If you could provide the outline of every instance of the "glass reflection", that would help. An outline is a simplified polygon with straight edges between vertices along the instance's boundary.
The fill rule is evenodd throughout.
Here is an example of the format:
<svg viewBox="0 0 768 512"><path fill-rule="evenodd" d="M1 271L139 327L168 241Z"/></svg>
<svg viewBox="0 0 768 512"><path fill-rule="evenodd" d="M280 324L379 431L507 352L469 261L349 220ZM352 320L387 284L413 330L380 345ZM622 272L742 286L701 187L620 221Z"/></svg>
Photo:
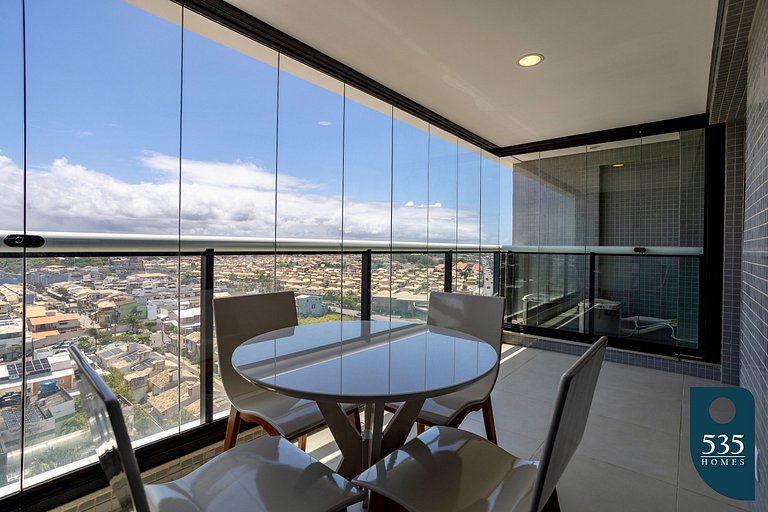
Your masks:
<svg viewBox="0 0 768 512"><path fill-rule="evenodd" d="M396 109L394 113L393 140L392 211L392 241L395 246L406 243L413 244L425 248L427 244L429 189L429 139L428 124Z"/></svg>
<svg viewBox="0 0 768 512"><path fill-rule="evenodd" d="M455 248L457 237L457 162L458 152L457 138L431 126L429 142L429 192L428 215L428 241L430 249L435 248L443 248L450 249Z"/></svg>
<svg viewBox="0 0 768 512"><path fill-rule="evenodd" d="M181 175L181 235L244 236L261 240L264 247L272 248L275 231L275 182L277 93L277 54L242 36L234 35L224 27L187 10L185 14L183 124Z"/></svg>
<svg viewBox="0 0 768 512"><path fill-rule="evenodd" d="M278 125L277 239L342 241L342 187L344 100L342 84L285 56L280 57Z"/></svg>

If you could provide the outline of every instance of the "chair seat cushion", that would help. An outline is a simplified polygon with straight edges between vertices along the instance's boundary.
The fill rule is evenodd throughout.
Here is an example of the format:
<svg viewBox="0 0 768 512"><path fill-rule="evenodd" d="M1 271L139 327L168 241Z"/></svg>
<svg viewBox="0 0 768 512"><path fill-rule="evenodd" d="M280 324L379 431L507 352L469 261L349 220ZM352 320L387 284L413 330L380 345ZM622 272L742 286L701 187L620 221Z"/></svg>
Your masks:
<svg viewBox="0 0 768 512"><path fill-rule="evenodd" d="M449 394L426 399L418 416L419 420L424 420L431 425L448 425L455 417L466 409L481 404L489 395L493 382L488 382L489 378L485 378L465 388ZM400 404L398 403L391 403L387 406L395 410Z"/></svg>
<svg viewBox="0 0 768 512"><path fill-rule="evenodd" d="M171 483L149 485L145 487L147 496L152 512L205 512L210 511L225 512L330 511L341 509L352 503L362 500L363 495L346 480L281 437L263 437L250 442L241 444L221 454L186 476Z"/></svg>
<svg viewBox="0 0 768 512"><path fill-rule="evenodd" d="M233 405L242 413L258 417L272 424L282 436L292 440L298 435L314 429L325 424L325 420L317 405L314 401L294 398L256 387L251 393L240 395L230 399ZM345 410L350 411L358 405L344 405Z"/></svg>
<svg viewBox="0 0 768 512"><path fill-rule="evenodd" d="M475 434L447 427L433 427L411 441L359 475L353 482L390 498L412 511L472 512L483 511L528 512L533 495L533 489L538 470L538 462L520 459Z"/></svg>

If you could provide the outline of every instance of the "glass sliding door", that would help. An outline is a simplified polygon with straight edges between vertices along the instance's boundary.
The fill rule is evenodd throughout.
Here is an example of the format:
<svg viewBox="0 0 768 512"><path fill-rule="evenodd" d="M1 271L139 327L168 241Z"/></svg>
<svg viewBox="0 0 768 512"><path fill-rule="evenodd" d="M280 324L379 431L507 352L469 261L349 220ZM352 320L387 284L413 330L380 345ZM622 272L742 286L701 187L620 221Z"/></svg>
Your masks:
<svg viewBox="0 0 768 512"><path fill-rule="evenodd" d="M25 296L23 286L23 249L14 245L14 239L0 245L0 498L20 490L23 405L24 399L21 370L26 360L24 352L25 338L24 314ZM24 235L24 149L23 32L22 0L0 1L0 67L3 71L3 78L0 82L0 205L0 238L5 239L10 235Z"/></svg>
<svg viewBox="0 0 768 512"><path fill-rule="evenodd" d="M275 217L278 56L276 52L231 31L189 10L184 11L184 57L181 180L181 244L185 251L228 251L236 247L247 247L262 254L217 255L214 259L214 293L219 297L249 293L267 293L275 290ZM204 307L197 277L188 299L182 300L182 315L186 320L180 331L182 365L194 376L200 376L200 358L205 332L194 318ZM214 418L228 415L230 407L221 380L218 349L214 332L213 352L212 411ZM191 279L199 275L201 255L183 258L184 272ZM185 405L184 419L204 421L199 401Z"/></svg>
<svg viewBox="0 0 768 512"><path fill-rule="evenodd" d="M85 465L84 454L91 454L92 444L84 411L73 378L67 347L75 343L100 370L123 404L130 435L138 445L179 431L180 424L194 417L199 401L198 369L180 358L183 330L196 319L185 314L183 303L194 304L199 278L189 262L179 259L181 58L182 7L169 1L152 3L153 13L122 1L66 2L39 0L25 2L26 36L26 229L45 238L45 246L27 251L24 298L27 335L24 345L25 373L23 487Z"/></svg>
<svg viewBox="0 0 768 512"><path fill-rule="evenodd" d="M610 335L620 346L650 350L695 352L699 349L698 336L699 312L699 270L703 244L704 130L692 130L514 157L513 178L513 230L506 261L507 320L513 324L584 334Z"/></svg>

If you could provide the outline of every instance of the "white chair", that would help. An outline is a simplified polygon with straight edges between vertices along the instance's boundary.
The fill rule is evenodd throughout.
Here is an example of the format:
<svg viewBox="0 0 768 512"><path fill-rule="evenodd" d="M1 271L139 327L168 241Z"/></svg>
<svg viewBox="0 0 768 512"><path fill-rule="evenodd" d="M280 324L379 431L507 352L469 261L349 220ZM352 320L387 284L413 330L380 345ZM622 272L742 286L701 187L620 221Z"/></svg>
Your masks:
<svg viewBox="0 0 768 512"><path fill-rule="evenodd" d="M214 310L219 360L222 382L231 405L224 447L225 451L235 446L242 421L260 424L270 436L280 435L290 440L298 440L298 445L302 450L306 449L306 435L326 424L316 402L288 397L262 388L248 381L238 374L232 364L232 354L238 345L255 336L274 330L298 325L294 293L289 291L265 294L254 294L214 299ZM359 430L360 421L358 406L350 406L345 409L350 413L350 419Z"/></svg>
<svg viewBox="0 0 768 512"><path fill-rule="evenodd" d="M449 427L433 427L383 459L357 477L352 482L392 500L412 512L450 511L559 512L559 505L555 488L583 435L608 339L603 336L562 375L548 434L540 461L520 459L474 434Z"/></svg>
<svg viewBox="0 0 768 512"><path fill-rule="evenodd" d="M504 307L504 298L439 292L430 293L427 324L457 330L471 335L492 345L500 357ZM417 432L422 433L426 426L440 425L458 427L469 413L482 409L487 439L496 444L497 439L490 395L496 383L499 367L498 363L492 372L477 382L456 392L426 400L417 420Z"/></svg>
<svg viewBox="0 0 768 512"><path fill-rule="evenodd" d="M263 437L224 452L180 479L162 484L143 485L118 399L93 369L75 346L70 346L69 352L77 368L76 377L81 399L89 420L93 440L100 462L119 504L117 511L158 512L206 512L210 511L249 512L337 511L363 499L365 495L346 480L281 437Z"/></svg>

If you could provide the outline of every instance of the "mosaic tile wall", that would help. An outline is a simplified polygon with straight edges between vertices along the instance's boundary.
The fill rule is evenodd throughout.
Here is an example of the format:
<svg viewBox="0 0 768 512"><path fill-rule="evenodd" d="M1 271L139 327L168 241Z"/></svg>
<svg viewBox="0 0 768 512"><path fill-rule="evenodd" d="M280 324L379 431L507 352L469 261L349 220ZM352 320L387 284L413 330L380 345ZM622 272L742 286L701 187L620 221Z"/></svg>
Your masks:
<svg viewBox="0 0 768 512"><path fill-rule="evenodd" d="M745 120L726 125L727 154L725 184L724 229L722 327L722 342L721 353L722 381L728 384L739 385L741 289L741 269L744 199L744 140L746 127Z"/></svg>
<svg viewBox="0 0 768 512"><path fill-rule="evenodd" d="M638 246L699 247L703 245L704 152L704 130L693 130L675 134L524 156L515 164L514 187L514 245L530 246L534 252L542 247L592 245L634 247ZM698 340L699 258L655 257L649 256L598 256L597 298L620 302L620 317L645 316L672 320L672 327L641 335L656 342L695 346ZM532 255L514 260L515 283L508 283L507 295L514 298L514 310L525 308L521 297L538 295L544 302L558 296L568 287L562 274L563 264L554 255ZM568 285L579 281L582 290L574 289L576 302L586 299L588 287L586 259L583 264L569 264ZM578 331L575 321L558 328Z"/></svg>
<svg viewBox="0 0 768 512"><path fill-rule="evenodd" d="M758 466L761 482L757 487L757 498L753 506L754 512L768 512L768 421L768 0L761 0L757 5L749 38L748 59L746 134L745 145L745 193L742 271L741 337L741 365L740 384L754 393L756 401L756 434L760 455Z"/></svg>

